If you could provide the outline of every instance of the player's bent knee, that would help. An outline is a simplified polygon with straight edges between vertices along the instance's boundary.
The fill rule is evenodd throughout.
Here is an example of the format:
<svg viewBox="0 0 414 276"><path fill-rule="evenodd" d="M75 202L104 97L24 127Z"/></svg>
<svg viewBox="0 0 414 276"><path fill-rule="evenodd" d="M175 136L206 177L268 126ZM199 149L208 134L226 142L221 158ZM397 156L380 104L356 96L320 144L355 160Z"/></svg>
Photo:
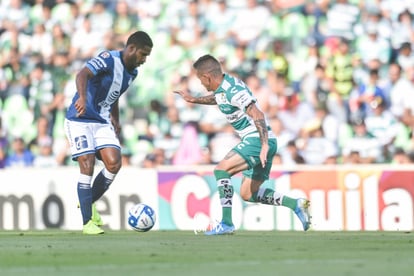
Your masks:
<svg viewBox="0 0 414 276"><path fill-rule="evenodd" d="M250 193L242 193L240 194L241 198L245 201L249 201L250 203L252 196L252 194Z"/></svg>
<svg viewBox="0 0 414 276"><path fill-rule="evenodd" d="M114 163L110 163L106 165L106 169L111 173L113 174L117 174L121 168L122 166L122 162L118 162Z"/></svg>
<svg viewBox="0 0 414 276"><path fill-rule="evenodd" d="M245 201L251 201L252 193L249 191L245 189L242 188L244 187L241 187L240 192L240 197Z"/></svg>

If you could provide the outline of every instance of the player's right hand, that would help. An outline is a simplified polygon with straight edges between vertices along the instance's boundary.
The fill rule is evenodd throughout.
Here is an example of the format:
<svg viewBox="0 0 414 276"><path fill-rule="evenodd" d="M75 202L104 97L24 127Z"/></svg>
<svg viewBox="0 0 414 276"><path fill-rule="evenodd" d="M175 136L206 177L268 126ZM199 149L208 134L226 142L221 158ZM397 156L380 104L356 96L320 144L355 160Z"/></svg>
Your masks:
<svg viewBox="0 0 414 276"><path fill-rule="evenodd" d="M180 95L185 101L188 101L189 97L191 97L191 96L188 91L184 90L186 91L180 90L174 90L173 92Z"/></svg>
<svg viewBox="0 0 414 276"><path fill-rule="evenodd" d="M84 99L80 98L75 102L75 105L74 105L77 111L77 117L79 117L83 115L84 113L85 115L86 109L86 101Z"/></svg>

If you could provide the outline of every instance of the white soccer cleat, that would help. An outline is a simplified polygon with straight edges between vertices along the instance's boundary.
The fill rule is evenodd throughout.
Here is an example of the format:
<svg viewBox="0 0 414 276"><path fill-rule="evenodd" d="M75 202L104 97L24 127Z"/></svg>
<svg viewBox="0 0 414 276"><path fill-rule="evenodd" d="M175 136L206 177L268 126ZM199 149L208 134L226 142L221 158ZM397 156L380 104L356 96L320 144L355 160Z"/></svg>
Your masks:
<svg viewBox="0 0 414 276"><path fill-rule="evenodd" d="M294 211L296 215L297 215L303 226L304 231L306 231L309 229L311 222L311 216L309 212L310 202L309 200L302 198L301 198L297 200L297 205Z"/></svg>

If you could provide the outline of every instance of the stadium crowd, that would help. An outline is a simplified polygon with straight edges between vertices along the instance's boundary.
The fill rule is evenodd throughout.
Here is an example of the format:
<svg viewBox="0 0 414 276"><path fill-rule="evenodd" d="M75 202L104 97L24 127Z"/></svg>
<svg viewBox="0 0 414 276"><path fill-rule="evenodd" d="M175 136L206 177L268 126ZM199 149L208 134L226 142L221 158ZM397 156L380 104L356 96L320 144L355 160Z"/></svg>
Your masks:
<svg viewBox="0 0 414 276"><path fill-rule="evenodd" d="M141 29L152 35L155 47L131 89L120 100L124 165L143 167L171 165L214 164L226 154L224 150L237 143L238 139L215 106L192 105L183 101L171 91L185 88L195 94L206 93L192 71L192 63L198 56L209 53L219 58L225 70L242 78L255 94L262 110L266 113L278 138L279 152L273 163L286 165L299 164L317 165L321 164L414 163L414 0L291 0L228 0L224 1L204 0L123 0L119 1L81 0L0 0L0 168L26 166L47 167L73 165L63 129L65 111L75 91L74 76L86 61L104 49L120 49L131 32Z"/></svg>

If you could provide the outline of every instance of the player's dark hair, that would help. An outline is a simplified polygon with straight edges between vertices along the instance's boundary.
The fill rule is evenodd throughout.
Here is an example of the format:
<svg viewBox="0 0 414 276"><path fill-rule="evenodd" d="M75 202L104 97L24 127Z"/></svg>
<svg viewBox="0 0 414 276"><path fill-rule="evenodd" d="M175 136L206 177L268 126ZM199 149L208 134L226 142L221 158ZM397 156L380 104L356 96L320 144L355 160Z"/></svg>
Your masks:
<svg viewBox="0 0 414 276"><path fill-rule="evenodd" d="M153 43L151 38L150 37L146 32L142 31L138 31L129 36L129 37L127 41L127 46L132 44L141 49L147 46L152 48L153 47Z"/></svg>
<svg viewBox="0 0 414 276"><path fill-rule="evenodd" d="M207 54L207 55L202 56L195 61L193 65L193 68L201 72L206 73L210 73L213 75L221 75L222 73L220 62L214 57L211 55Z"/></svg>

